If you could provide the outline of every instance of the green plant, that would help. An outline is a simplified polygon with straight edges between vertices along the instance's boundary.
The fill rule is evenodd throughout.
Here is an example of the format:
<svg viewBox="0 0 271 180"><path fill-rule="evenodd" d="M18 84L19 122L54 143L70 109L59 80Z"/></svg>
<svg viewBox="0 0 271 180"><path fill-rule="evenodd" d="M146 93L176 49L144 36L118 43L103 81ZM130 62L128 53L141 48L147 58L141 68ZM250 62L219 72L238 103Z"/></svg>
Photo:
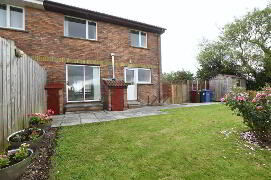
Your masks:
<svg viewBox="0 0 271 180"><path fill-rule="evenodd" d="M40 137L40 135L39 131L35 130L34 129L30 135L29 135L32 140L35 140Z"/></svg>
<svg viewBox="0 0 271 180"><path fill-rule="evenodd" d="M0 168L3 168L9 165L10 161L9 162L9 157L7 155L1 154L0 155Z"/></svg>
<svg viewBox="0 0 271 180"><path fill-rule="evenodd" d="M39 124L41 122L41 118L36 116L32 116L31 118L30 116L30 121L28 122L32 125Z"/></svg>
<svg viewBox="0 0 271 180"><path fill-rule="evenodd" d="M228 106L239 116L243 117L244 123L252 130L261 138L266 141L270 141L271 133L271 103L270 105L271 99L271 88L268 86L261 91L257 93L255 97L249 95L249 93L245 92L245 90L241 88L233 88L233 91L232 91L223 98L222 97L221 101L225 101L227 106Z"/></svg>
<svg viewBox="0 0 271 180"><path fill-rule="evenodd" d="M15 154L14 158L16 161L20 161L24 159L28 156L28 150L29 144L24 143L22 144L21 145L19 149Z"/></svg>
<svg viewBox="0 0 271 180"><path fill-rule="evenodd" d="M54 115L54 111L50 109L45 113L35 113L30 115L29 114L30 118L29 122L30 126L34 126L42 124L46 124L50 122L51 120L51 116Z"/></svg>

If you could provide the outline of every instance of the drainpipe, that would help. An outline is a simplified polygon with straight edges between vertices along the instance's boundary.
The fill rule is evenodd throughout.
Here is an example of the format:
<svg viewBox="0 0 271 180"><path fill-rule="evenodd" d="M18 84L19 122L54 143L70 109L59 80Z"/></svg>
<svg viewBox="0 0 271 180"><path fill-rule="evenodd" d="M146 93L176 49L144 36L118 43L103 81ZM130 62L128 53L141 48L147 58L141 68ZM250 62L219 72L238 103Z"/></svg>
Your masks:
<svg viewBox="0 0 271 180"><path fill-rule="evenodd" d="M112 61L112 69L113 75L113 79L115 79L115 64L114 60L115 56L115 53L111 53Z"/></svg>
<svg viewBox="0 0 271 180"><path fill-rule="evenodd" d="M161 36L159 39L159 36L161 35L157 34L157 48L158 64L158 78L159 88L158 93L159 91L158 101L160 105L161 101L161 96L160 98L161 94L160 96L161 92L161 82L160 77L161 79L160 75L161 77L160 73L161 65L162 58L161 57Z"/></svg>

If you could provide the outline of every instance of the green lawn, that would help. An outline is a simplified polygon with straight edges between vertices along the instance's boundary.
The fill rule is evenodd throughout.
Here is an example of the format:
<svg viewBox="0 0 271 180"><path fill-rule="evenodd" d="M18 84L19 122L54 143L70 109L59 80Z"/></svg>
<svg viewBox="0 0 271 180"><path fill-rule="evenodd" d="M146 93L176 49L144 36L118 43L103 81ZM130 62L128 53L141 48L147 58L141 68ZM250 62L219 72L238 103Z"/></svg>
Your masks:
<svg viewBox="0 0 271 180"><path fill-rule="evenodd" d="M74 179L114 179L118 180L123 179L218 179L271 179L271 152L258 148L254 151L245 146L245 142L240 139L239 133L247 129L240 118L232 114L232 112L222 105L212 105L197 107L185 108L166 110L169 114L137 118L132 118L123 120L62 128L59 132L59 137L55 155L52 159L53 163L52 178L65 180ZM231 132L228 137L220 131L227 131Z"/></svg>

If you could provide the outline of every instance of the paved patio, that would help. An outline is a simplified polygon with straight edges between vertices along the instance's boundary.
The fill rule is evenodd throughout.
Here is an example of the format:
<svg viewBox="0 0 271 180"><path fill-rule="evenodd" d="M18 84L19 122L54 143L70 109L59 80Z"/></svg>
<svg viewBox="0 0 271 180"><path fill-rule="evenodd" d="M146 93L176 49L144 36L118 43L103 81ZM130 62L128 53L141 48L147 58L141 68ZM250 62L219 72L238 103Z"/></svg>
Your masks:
<svg viewBox="0 0 271 180"><path fill-rule="evenodd" d="M137 117L147 116L154 115L164 114L166 113L159 110L166 109L179 108L184 107L201 106L205 105L218 104L216 103L186 103L184 104L177 104L158 106L145 106L141 108L131 109L129 109L125 111L95 111L80 113L68 113L64 115L59 115L53 116L53 118L52 127L69 126L70 126L89 123L102 122L115 120L128 118Z"/></svg>

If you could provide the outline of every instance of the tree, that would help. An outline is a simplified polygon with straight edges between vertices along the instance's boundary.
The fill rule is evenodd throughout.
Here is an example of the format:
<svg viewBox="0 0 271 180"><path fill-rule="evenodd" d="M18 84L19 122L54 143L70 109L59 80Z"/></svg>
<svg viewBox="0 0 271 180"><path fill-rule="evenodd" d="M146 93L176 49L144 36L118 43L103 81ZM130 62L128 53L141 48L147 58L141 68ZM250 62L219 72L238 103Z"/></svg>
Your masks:
<svg viewBox="0 0 271 180"><path fill-rule="evenodd" d="M198 61L201 67L197 72L197 77L201 79L207 80L219 74L240 75L238 68L239 68L235 61L231 59L229 48L221 42L220 41L214 42L209 42L207 41L203 43L202 42L201 47L202 49L197 58Z"/></svg>
<svg viewBox="0 0 271 180"><path fill-rule="evenodd" d="M181 70L183 71L172 72L168 73L164 73L162 77L163 79L163 81L172 83L176 83L186 80L192 80L194 79L193 75L194 77L193 73L192 73L189 71Z"/></svg>
<svg viewBox="0 0 271 180"><path fill-rule="evenodd" d="M266 83L271 83L271 10L271 5L262 10L255 9L253 12L250 12L242 18L236 20L232 23L225 25L222 32L217 41L213 42L207 42L201 46L201 50L197 58L200 65L200 68L196 74L204 79L213 77L219 74L230 74L242 76L248 80L248 87L251 89L257 89L264 86Z"/></svg>

